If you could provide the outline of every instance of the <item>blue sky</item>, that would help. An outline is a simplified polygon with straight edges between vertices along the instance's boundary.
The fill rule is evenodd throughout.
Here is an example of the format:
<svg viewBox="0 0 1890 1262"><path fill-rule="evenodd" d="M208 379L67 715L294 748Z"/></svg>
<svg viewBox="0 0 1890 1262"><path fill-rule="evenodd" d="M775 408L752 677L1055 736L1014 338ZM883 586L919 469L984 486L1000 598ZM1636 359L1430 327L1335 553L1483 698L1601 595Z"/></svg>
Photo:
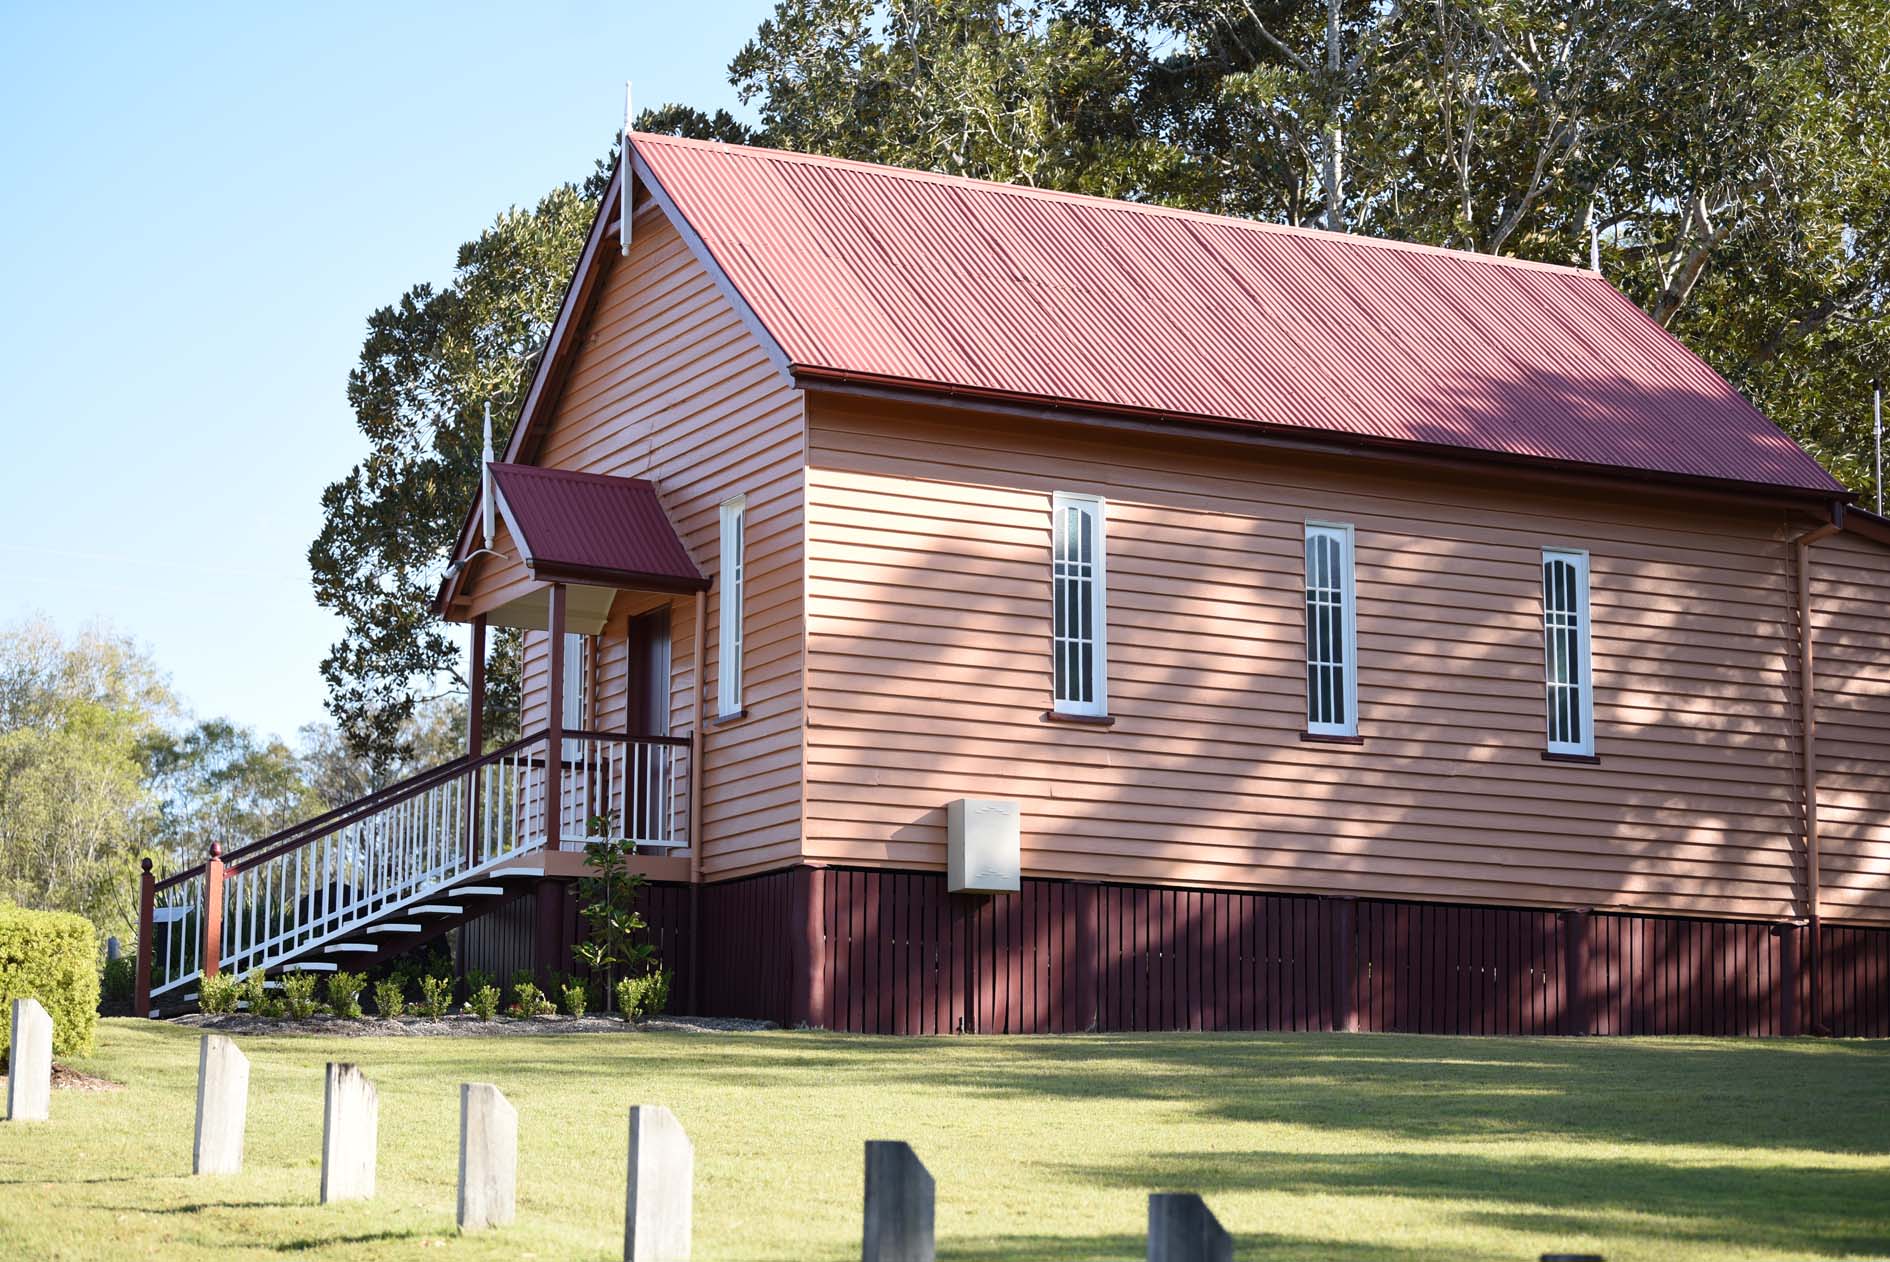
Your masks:
<svg viewBox="0 0 1890 1262"><path fill-rule="evenodd" d="M362 453L343 391L370 312L420 281L447 278L456 248L510 204L530 204L556 183L586 175L621 118L623 79L634 79L639 106L669 100L736 109L724 66L772 6L764 0L720 4L289 6L250 4L123 7L7 4L0 53L0 335L0 624L43 613L69 632L97 618L143 642L199 716L225 715L284 736L323 714L318 664L337 627L311 598L304 553L319 526L319 493Z"/></svg>

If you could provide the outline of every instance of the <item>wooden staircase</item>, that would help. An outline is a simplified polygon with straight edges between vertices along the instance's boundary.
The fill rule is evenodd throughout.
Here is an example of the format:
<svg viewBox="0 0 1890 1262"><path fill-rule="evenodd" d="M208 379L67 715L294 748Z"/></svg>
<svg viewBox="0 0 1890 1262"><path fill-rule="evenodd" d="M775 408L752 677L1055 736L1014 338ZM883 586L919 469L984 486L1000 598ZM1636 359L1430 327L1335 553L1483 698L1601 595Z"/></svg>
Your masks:
<svg viewBox="0 0 1890 1262"><path fill-rule="evenodd" d="M157 880L148 859L144 861L136 1011L158 1016L160 1002L178 1006L195 998L195 984L205 974L362 969L420 946L486 912L524 883L545 876L545 852L581 848L600 818L608 836L634 840L640 849L675 850L687 844L679 805L685 798L690 739L566 731L556 739L542 731L485 754L436 767L348 805L225 853L213 843L207 860Z"/></svg>

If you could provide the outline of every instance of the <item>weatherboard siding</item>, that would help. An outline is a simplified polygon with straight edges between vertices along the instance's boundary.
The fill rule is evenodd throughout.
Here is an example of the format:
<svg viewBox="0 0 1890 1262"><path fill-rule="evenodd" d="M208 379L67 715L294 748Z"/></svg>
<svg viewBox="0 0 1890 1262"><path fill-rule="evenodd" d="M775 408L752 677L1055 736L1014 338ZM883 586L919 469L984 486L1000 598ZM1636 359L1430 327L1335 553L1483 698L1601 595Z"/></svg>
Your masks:
<svg viewBox="0 0 1890 1262"><path fill-rule="evenodd" d="M1885 623L1886 600L1890 600L1890 549L1842 533L1815 544L1810 551L1818 768L1818 803L1823 911L1833 919L1890 922L1890 820L1885 805L1890 802L1890 632Z"/></svg>
<svg viewBox="0 0 1890 1262"><path fill-rule="evenodd" d="M632 256L625 262L612 253L589 322L534 464L653 480L675 528L703 573L714 576L719 565L719 505L735 493L747 495L747 583L743 719L718 724L714 716L720 586L708 594L704 672L703 871L711 880L794 861L800 830L801 556L803 421L801 394L790 387L667 220L645 209L634 222ZM648 597L620 595L601 641L598 721L608 730L623 723L623 620L651 603ZM691 729L693 597L672 601L672 733ZM528 728L544 720L544 635L526 633L523 709Z"/></svg>
<svg viewBox="0 0 1890 1262"><path fill-rule="evenodd" d="M1657 492L1579 496L1492 474L1470 481L1376 464L1161 438L1082 436L1067 427L817 396L809 434L806 857L837 864L937 867L945 860L945 803L959 796L1017 797L1024 804L1024 868L1029 875L1768 918L1797 914L1792 578L1784 512L1663 509ZM1110 728L1050 723L1050 496L1058 489L1107 497ZM1350 521L1356 529L1361 746L1303 743L1302 526L1307 519ZM1599 765L1545 762L1539 550L1548 545L1590 550Z"/></svg>

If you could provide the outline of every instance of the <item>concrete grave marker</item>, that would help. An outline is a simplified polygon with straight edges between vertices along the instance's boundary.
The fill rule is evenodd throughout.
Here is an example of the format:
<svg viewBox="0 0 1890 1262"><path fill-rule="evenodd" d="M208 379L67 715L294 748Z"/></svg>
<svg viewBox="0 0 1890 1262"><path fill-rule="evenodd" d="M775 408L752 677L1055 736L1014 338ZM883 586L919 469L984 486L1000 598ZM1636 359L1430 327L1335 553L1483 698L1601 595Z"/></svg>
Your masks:
<svg viewBox="0 0 1890 1262"><path fill-rule="evenodd" d="M378 1094L356 1065L332 1062L327 1065L324 1098L324 1124L320 1202L327 1203L340 1200L372 1198L375 1188L378 1121Z"/></svg>
<svg viewBox="0 0 1890 1262"><path fill-rule="evenodd" d="M517 1158L517 1112L495 1085L479 1083L462 1084L457 1223L462 1232L509 1224L514 1220Z"/></svg>
<svg viewBox="0 0 1890 1262"><path fill-rule="evenodd" d="M1232 1239L1199 1195L1190 1193L1160 1193L1149 1195L1147 1262L1233 1262Z"/></svg>
<svg viewBox="0 0 1890 1262"><path fill-rule="evenodd" d="M641 1105L630 1110L629 1164L624 1247L625 1262L684 1262L691 1257L693 1148L675 1115L665 1106Z"/></svg>
<svg viewBox="0 0 1890 1262"><path fill-rule="evenodd" d="M868 1141L865 1146L865 1194L862 1262L935 1262L934 1220L935 1182L909 1145L902 1141Z"/></svg>
<svg viewBox="0 0 1890 1262"><path fill-rule="evenodd" d="M46 1121L49 1116L51 1085L53 1026L50 1016L36 998L14 998L11 1008L7 1103L7 1118L12 1121Z"/></svg>
<svg viewBox="0 0 1890 1262"><path fill-rule="evenodd" d="M230 1038L212 1034L201 1038L195 1136L193 1151L193 1173L199 1175L240 1174L243 1159L249 1067L249 1061Z"/></svg>

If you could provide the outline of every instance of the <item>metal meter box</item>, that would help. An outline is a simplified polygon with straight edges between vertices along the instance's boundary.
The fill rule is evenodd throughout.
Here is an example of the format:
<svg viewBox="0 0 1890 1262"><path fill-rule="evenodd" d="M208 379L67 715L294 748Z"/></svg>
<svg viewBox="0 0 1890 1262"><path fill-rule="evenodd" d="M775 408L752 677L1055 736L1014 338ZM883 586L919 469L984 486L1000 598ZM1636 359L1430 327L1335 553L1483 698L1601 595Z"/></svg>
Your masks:
<svg viewBox="0 0 1890 1262"><path fill-rule="evenodd" d="M952 800L948 806L948 892L985 893L1019 892L1020 888L1020 805L1015 800L969 799Z"/></svg>

